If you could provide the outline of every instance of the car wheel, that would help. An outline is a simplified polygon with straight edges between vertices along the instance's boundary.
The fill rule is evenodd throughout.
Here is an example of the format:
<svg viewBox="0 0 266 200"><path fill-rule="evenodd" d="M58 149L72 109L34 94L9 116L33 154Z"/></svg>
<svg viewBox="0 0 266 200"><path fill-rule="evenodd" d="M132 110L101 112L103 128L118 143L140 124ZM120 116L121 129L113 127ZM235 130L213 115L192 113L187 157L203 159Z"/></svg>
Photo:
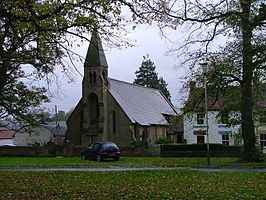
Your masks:
<svg viewBox="0 0 266 200"><path fill-rule="evenodd" d="M102 159L100 155L98 154L96 159L98 162L102 161Z"/></svg>
<svg viewBox="0 0 266 200"><path fill-rule="evenodd" d="M118 156L113 158L115 159L113 160L118 161L120 157Z"/></svg>
<svg viewBox="0 0 266 200"><path fill-rule="evenodd" d="M82 160L86 160L86 156L83 154L82 153L81 158Z"/></svg>

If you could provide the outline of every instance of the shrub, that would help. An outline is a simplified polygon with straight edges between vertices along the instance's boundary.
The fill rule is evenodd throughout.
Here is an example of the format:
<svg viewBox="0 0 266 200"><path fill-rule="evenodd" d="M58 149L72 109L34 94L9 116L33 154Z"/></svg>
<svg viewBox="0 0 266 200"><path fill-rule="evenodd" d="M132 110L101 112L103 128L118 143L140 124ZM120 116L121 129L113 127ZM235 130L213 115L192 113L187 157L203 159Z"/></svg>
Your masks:
<svg viewBox="0 0 266 200"><path fill-rule="evenodd" d="M154 143L157 144L169 144L174 142L170 139L171 138L166 137L160 137L156 139Z"/></svg>

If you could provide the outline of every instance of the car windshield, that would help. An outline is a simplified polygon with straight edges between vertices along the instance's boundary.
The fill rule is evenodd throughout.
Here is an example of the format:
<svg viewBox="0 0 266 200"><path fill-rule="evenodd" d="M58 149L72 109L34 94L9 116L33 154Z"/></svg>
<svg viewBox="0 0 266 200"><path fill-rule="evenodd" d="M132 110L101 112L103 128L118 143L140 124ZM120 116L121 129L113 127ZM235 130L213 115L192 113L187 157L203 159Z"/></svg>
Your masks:
<svg viewBox="0 0 266 200"><path fill-rule="evenodd" d="M116 144L112 143L106 143L102 145L104 146L102 147L107 148L118 148Z"/></svg>

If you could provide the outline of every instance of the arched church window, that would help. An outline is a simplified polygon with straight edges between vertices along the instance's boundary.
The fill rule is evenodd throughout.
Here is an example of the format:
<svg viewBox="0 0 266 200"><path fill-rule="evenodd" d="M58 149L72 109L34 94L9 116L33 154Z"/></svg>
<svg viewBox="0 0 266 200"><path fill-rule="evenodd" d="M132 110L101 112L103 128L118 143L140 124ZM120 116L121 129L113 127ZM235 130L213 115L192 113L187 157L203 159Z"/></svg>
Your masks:
<svg viewBox="0 0 266 200"><path fill-rule="evenodd" d="M89 130L90 134L97 135L99 131L99 103L97 95L93 93L92 92L89 96L88 101L89 99L89 115L90 121Z"/></svg>
<svg viewBox="0 0 266 200"><path fill-rule="evenodd" d="M107 79L105 71L102 73L105 83L106 81L107 83Z"/></svg>
<svg viewBox="0 0 266 200"><path fill-rule="evenodd" d="M96 72L93 72L93 83L96 83Z"/></svg>
<svg viewBox="0 0 266 200"><path fill-rule="evenodd" d="M93 78L93 76L92 72L89 72L89 83L92 83L93 79L92 81Z"/></svg>
<svg viewBox="0 0 266 200"><path fill-rule="evenodd" d="M117 127L116 113L114 110L112 113L112 132L115 133L116 133Z"/></svg>

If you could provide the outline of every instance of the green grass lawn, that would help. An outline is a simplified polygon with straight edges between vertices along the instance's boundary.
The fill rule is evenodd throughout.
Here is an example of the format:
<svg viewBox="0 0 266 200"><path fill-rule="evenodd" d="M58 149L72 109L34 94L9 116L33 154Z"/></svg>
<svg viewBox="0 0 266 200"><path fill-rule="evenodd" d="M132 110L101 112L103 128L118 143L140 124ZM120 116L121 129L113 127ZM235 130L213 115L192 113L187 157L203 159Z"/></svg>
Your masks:
<svg viewBox="0 0 266 200"><path fill-rule="evenodd" d="M21 200L40 199L96 199L104 200L123 199L215 199L266 199L266 173L262 172L202 172L186 170L165 170L159 171L137 171L115 172L0 172L0 189L1 193L0 198L2 200L17 199Z"/></svg>
<svg viewBox="0 0 266 200"><path fill-rule="evenodd" d="M207 166L207 159L202 157L200 158L173 158L151 157L121 157L120 161L107 160L103 162L99 162L87 160L82 160L78 157L71 157L67 158L61 157L0 157L0 167L13 166L13 167L20 166L87 166L91 167L104 166L108 167L109 166L156 166L173 167L196 166ZM238 158L220 158L216 157L211 159L212 166L216 167L221 166L261 166L266 167L266 162L252 163L253 162L245 163L241 163Z"/></svg>
<svg viewBox="0 0 266 200"><path fill-rule="evenodd" d="M61 171L53 172L42 172L0 171L0 199L6 200L13 199L26 200L37 199L102 199L110 200L117 199L216 199L266 199L266 172L203 172L188 170L156 170L154 171L141 171L107 172L65 172ZM150 157L123 157L118 162L112 161L97 162L95 161L82 160L77 157L66 158L54 157L49 158L37 157L0 157L0 167L11 166L87 166L91 167L102 166L163 166L167 167L196 166L207 166L206 158L172 158ZM221 166L261 166L266 167L266 162L256 163L242 163L236 158L212 158L212 166L216 167Z"/></svg>

